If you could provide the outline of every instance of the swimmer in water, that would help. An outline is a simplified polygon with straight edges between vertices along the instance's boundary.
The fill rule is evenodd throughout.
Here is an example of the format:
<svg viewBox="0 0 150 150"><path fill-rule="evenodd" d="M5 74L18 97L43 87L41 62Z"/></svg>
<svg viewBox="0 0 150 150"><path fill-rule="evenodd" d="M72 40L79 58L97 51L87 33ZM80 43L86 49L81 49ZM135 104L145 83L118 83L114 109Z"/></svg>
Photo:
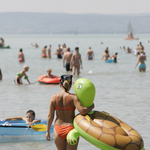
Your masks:
<svg viewBox="0 0 150 150"><path fill-rule="evenodd" d="M18 72L16 78L15 77L15 82L17 85L22 84L23 84L22 80L21 80L23 76L25 77L23 78L27 80L29 84L31 84L29 80L27 74L26 76L26 72L30 69L29 68L26 64L24 67L24 70L20 72Z"/></svg>
<svg viewBox="0 0 150 150"><path fill-rule="evenodd" d="M79 52L79 48L77 46L75 49L75 52L72 57L70 63L70 69L72 69L72 75L75 75L75 71L77 70L77 75L79 75L80 71L80 65L83 70L81 55Z"/></svg>
<svg viewBox="0 0 150 150"><path fill-rule="evenodd" d="M35 112L32 110L28 110L26 113L26 117L18 116L20 117L9 117L4 120L13 120L14 119L23 120L27 123L26 124L30 125L34 125L32 124L40 122L42 121L40 119L36 120L35 119Z"/></svg>
<svg viewBox="0 0 150 150"><path fill-rule="evenodd" d="M42 49L41 54L41 55L44 59L45 58L47 57L46 53L47 49L47 46L46 46Z"/></svg>
<svg viewBox="0 0 150 150"><path fill-rule="evenodd" d="M146 66L145 62L146 60L146 56L144 52L142 51L144 50L140 50L139 52L137 64L136 64L135 68L136 68L138 64L139 68L139 72L143 72L141 71L145 72L146 70Z"/></svg>
<svg viewBox="0 0 150 150"><path fill-rule="evenodd" d="M88 51L87 52L86 57L89 61L90 60L94 58L94 54L93 49L92 51L90 46Z"/></svg>
<svg viewBox="0 0 150 150"><path fill-rule="evenodd" d="M104 54L102 56L103 61L107 61L110 57L108 47L107 47Z"/></svg>
<svg viewBox="0 0 150 150"><path fill-rule="evenodd" d="M22 51L24 50L20 49L19 51L18 58L19 62L25 62L25 58L23 52Z"/></svg>

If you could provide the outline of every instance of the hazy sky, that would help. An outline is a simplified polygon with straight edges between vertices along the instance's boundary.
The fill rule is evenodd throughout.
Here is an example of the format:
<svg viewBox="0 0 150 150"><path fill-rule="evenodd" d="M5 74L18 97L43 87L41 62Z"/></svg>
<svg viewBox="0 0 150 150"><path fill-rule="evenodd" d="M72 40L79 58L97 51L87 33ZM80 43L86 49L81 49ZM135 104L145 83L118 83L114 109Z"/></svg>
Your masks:
<svg viewBox="0 0 150 150"><path fill-rule="evenodd" d="M150 13L150 0L0 0L0 12L45 12L49 13L54 12L62 13L81 14L90 13L109 14L129 14L146 13Z"/></svg>

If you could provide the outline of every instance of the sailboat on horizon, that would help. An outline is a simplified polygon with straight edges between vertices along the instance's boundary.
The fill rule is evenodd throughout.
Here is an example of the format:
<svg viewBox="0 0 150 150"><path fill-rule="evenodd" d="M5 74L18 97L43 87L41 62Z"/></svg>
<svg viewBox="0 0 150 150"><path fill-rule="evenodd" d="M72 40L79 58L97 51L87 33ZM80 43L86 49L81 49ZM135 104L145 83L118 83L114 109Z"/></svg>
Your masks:
<svg viewBox="0 0 150 150"><path fill-rule="evenodd" d="M133 30L130 22L129 22L127 35L129 35L124 39L127 40L139 40L139 38L134 38L133 34Z"/></svg>

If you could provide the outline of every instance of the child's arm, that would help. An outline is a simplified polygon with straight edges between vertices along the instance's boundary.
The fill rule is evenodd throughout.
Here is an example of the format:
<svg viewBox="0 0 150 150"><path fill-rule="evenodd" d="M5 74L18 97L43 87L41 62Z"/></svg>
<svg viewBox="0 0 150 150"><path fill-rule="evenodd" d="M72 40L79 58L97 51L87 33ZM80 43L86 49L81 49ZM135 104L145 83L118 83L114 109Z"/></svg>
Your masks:
<svg viewBox="0 0 150 150"><path fill-rule="evenodd" d="M32 124L37 123L42 121L39 119L31 121L34 123Z"/></svg>
<svg viewBox="0 0 150 150"><path fill-rule="evenodd" d="M24 79L26 79L27 80L29 84L31 84L29 80L27 75L24 73Z"/></svg>
<svg viewBox="0 0 150 150"><path fill-rule="evenodd" d="M21 117L9 117L4 120L14 120L12 119L20 120L24 120L24 117L20 116ZM25 119L25 121L26 121L26 120Z"/></svg>
<svg viewBox="0 0 150 150"><path fill-rule="evenodd" d="M41 120L39 118L38 120L34 120L31 122L26 122L26 124L30 125L30 126L34 124L34 123L41 122Z"/></svg>

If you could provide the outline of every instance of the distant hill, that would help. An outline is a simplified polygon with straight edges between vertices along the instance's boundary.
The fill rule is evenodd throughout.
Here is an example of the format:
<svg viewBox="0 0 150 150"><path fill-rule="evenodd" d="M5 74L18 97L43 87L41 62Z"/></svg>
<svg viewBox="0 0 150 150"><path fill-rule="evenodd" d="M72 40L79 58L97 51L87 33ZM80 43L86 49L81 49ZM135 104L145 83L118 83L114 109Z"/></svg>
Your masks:
<svg viewBox="0 0 150 150"><path fill-rule="evenodd" d="M92 14L74 14L52 13L28 13L18 12L14 13L8 12L10 13L0 13L0 34L17 34L26 33L37 34L35 33L42 34L51 34L49 33L58 34L71 34L78 33L82 34L87 33L85 34L111 33L127 33L127 30L129 22L130 22L134 31L134 33L150 33L150 14L126 15L114 15Z"/></svg>

